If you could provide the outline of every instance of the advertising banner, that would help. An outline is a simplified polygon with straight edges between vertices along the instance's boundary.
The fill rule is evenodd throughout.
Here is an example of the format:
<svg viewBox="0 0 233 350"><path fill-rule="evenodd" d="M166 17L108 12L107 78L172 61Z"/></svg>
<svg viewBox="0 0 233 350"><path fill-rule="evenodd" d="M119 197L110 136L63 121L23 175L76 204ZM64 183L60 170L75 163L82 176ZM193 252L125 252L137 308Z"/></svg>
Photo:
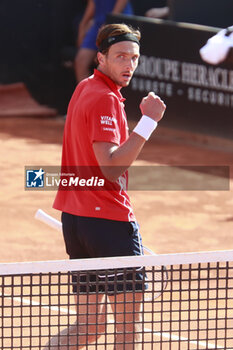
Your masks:
<svg viewBox="0 0 233 350"><path fill-rule="evenodd" d="M137 120L141 116L139 105L142 98L147 95L149 91L153 91L163 99L167 106L166 117L161 121L161 125L191 131L210 134L221 137L233 138L233 65L227 64L216 66L206 64L201 58L199 52L200 48L205 45L206 41L218 32L217 28L152 19L141 17L128 17L120 15L108 17L108 23L124 22L140 29L142 34L141 45L141 55L139 64L129 87L121 91L127 100L126 107L129 119Z"/></svg>

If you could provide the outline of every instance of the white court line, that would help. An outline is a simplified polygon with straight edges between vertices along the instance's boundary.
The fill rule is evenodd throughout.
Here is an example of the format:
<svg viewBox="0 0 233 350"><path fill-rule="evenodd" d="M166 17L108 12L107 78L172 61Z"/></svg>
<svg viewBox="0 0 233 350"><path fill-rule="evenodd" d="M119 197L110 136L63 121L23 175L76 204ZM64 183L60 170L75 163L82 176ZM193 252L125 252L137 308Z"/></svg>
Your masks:
<svg viewBox="0 0 233 350"><path fill-rule="evenodd" d="M9 295L4 295L7 299L12 299L16 302L27 305L32 306L36 306L56 312L60 312L64 314L75 315L77 311L73 310L69 310L66 308L61 308L54 306L49 306L32 300L19 297L13 297ZM189 338L182 337L165 332L155 332L155 330L152 334L159 337L165 338L172 341L188 341L189 343L190 344L202 347L207 350L210 349L223 349L222 347L203 341L191 341L187 339ZM144 328L144 332L149 333L153 332L152 331L152 330L148 328ZM114 319L110 319L108 323L114 323ZM3 294L0 294L1 297L2 295Z"/></svg>
<svg viewBox="0 0 233 350"><path fill-rule="evenodd" d="M60 312L64 314L71 314L75 315L77 314L75 310L69 310L66 308L59 307L53 306L49 306L45 304L37 302L32 300L19 297L13 297L9 295L4 295L7 299L13 299L14 302L18 302L18 303L27 305L32 306L36 306L59 313ZM2 295L3 294L0 294L1 297Z"/></svg>

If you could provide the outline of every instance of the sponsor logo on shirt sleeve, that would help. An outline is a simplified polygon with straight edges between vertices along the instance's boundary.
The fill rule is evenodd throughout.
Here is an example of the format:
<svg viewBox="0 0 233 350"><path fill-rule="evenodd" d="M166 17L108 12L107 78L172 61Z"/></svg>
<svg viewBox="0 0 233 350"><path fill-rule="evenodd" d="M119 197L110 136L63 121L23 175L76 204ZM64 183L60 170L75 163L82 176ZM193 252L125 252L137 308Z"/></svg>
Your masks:
<svg viewBox="0 0 233 350"><path fill-rule="evenodd" d="M100 116L100 124L102 128L102 130L107 131L114 131L116 130L116 126L117 122L116 118L111 116Z"/></svg>

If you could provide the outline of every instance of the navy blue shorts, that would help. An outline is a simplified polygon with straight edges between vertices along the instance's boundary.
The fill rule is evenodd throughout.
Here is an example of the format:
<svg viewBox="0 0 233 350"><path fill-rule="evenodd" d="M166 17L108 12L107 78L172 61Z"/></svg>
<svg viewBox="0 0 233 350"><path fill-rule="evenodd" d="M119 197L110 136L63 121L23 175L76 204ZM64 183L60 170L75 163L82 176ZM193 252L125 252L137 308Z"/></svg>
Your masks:
<svg viewBox="0 0 233 350"><path fill-rule="evenodd" d="M118 221L99 218L85 217L77 216L66 213L62 213L63 234L67 253L71 259L93 258L106 257L143 255L143 250L141 236L136 222L132 222ZM80 272L72 272L73 288L74 292L86 293L88 284L88 292L102 292L110 294L115 292L132 291L141 291L145 289L145 280L146 276L144 271L139 267L133 269L129 269L109 271L98 271L98 274L91 272L86 273Z"/></svg>

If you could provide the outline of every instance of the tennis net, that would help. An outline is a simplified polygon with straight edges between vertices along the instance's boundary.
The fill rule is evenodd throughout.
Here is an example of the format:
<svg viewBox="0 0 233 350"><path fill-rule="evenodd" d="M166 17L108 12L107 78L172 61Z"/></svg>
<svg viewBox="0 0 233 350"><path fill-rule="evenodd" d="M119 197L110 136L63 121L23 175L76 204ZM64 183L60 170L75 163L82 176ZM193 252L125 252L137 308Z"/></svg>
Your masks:
<svg viewBox="0 0 233 350"><path fill-rule="evenodd" d="M11 264L0 264L0 348L5 350L54 349L113 349L117 350L146 349L180 350L199 349L233 349L233 251L175 254L151 256L125 257L55 261Z"/></svg>

